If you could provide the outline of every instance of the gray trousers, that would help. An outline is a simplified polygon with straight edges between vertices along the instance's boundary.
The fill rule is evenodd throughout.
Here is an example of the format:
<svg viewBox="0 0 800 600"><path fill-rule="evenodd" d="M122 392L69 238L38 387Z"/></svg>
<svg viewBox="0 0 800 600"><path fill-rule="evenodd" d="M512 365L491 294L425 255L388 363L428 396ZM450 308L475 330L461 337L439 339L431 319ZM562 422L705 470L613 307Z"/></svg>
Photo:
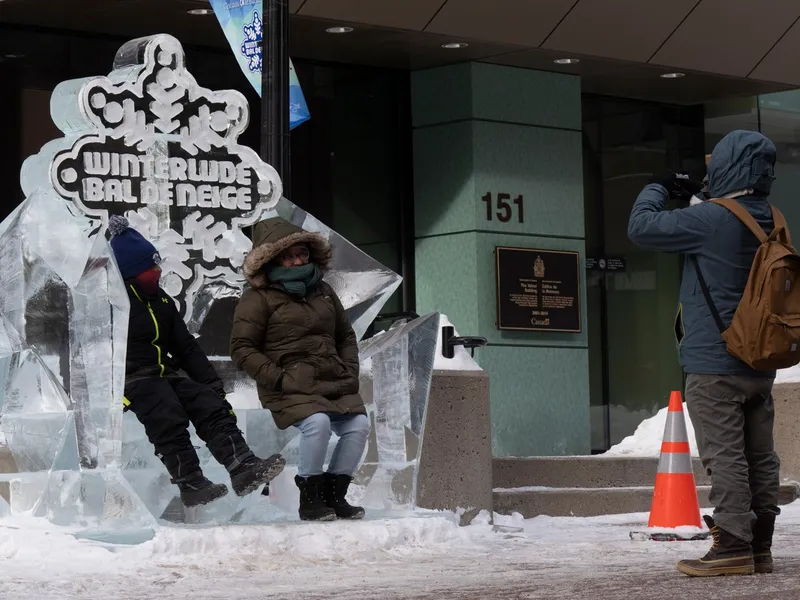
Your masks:
<svg viewBox="0 0 800 600"><path fill-rule="evenodd" d="M709 499L715 508L714 521L720 528L747 542L752 541L752 527L759 514L781 514L778 505L780 461L774 449L773 437L774 405L772 394L773 379L747 376L688 374L686 385L686 401L689 415L693 424L702 464L711 477L712 487Z"/></svg>

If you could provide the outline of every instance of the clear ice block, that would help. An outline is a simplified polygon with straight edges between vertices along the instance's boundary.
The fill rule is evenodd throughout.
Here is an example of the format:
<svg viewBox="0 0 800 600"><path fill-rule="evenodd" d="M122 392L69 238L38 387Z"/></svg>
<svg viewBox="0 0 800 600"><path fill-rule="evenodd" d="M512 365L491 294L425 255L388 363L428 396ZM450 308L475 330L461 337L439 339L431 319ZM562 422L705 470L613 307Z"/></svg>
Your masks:
<svg viewBox="0 0 800 600"><path fill-rule="evenodd" d="M50 471L47 485L34 511L34 515L45 517L56 525L87 528L91 531L153 529L156 525L156 520L120 471L115 468L87 471Z"/></svg>
<svg viewBox="0 0 800 600"><path fill-rule="evenodd" d="M133 525L153 519L114 467L121 460L121 418L128 316L128 297L105 237L91 230L87 220L71 214L62 200L41 190L27 199L0 228L0 276L4 283L4 293L0 295L0 390L0 458L7 472L0 476L9 486L11 512L32 512L59 524L102 526Z"/></svg>
<svg viewBox="0 0 800 600"><path fill-rule="evenodd" d="M417 473L423 440L425 416L433 372L440 317L439 313L433 313L408 322L399 322L387 331L361 342L359 346L362 369L362 393L373 416L374 424L366 460L356 475L355 483L363 487L363 501L365 506L375 508L411 508L415 507Z"/></svg>
<svg viewBox="0 0 800 600"><path fill-rule="evenodd" d="M19 417L70 411L73 415L80 461L83 467L92 468L118 463L121 446L121 422L119 416L124 384L124 361L129 309L127 293L105 238L97 233L92 235L87 220L71 215L62 199L39 190L22 204L21 210L15 212L0 238L0 277L4 282L4 292L0 297L0 311L3 333L0 347L21 348L11 356L4 394L0 423L13 454L28 454L19 444L25 444L24 437L9 434L11 427L18 427ZM102 408L107 421L95 424L92 415L92 408ZM103 432L102 456L98 430Z"/></svg>
<svg viewBox="0 0 800 600"><path fill-rule="evenodd" d="M69 311L70 396L73 400L77 426L86 448L81 450L81 456L91 455L90 467L118 465L120 457L122 429L120 408L124 392L126 347L127 343L129 300L124 282L112 257L110 248L103 235L95 235L84 270L76 285L70 289Z"/></svg>

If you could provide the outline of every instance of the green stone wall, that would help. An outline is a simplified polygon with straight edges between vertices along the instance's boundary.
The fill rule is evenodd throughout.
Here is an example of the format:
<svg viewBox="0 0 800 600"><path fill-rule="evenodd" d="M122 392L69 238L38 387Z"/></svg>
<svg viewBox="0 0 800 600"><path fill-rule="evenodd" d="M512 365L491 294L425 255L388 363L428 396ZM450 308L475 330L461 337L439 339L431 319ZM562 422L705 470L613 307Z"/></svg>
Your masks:
<svg viewBox="0 0 800 600"><path fill-rule="evenodd" d="M413 73L412 102L414 133L414 158L417 310L421 313L437 310L447 314L461 334L486 336L490 346L477 351L476 358L491 377L493 449L496 456L519 456L588 454L590 449L588 355L584 259L584 231L580 81L579 77L478 63L468 63ZM494 253L495 246L578 251L581 256L581 280L582 334L500 331L496 326L496 271ZM515 205L509 222L499 221L495 211L488 219L485 194L523 196L522 223Z"/></svg>

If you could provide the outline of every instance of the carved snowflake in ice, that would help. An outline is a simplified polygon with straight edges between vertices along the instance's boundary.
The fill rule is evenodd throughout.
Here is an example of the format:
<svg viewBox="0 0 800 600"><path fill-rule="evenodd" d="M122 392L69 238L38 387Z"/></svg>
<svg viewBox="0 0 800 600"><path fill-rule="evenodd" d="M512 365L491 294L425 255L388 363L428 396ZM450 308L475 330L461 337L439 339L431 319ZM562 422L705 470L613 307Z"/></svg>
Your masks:
<svg viewBox="0 0 800 600"><path fill-rule="evenodd" d="M214 221L212 215L202 216L198 210L190 214L183 221L182 234L170 228L159 236L158 231L158 217L147 207L134 211L125 213L132 227L149 239L159 239L159 247L161 256L162 284L166 292L175 298L180 308L185 308L185 317L190 320L192 308L190 297L186 306L179 300L186 292L190 292L191 283L197 273L188 265L193 254L199 251L205 264L212 265L220 259L228 260L229 269L224 266L213 271L215 276L224 275L240 284L244 283L243 279L238 273L238 269L243 263L244 256L251 246L251 242L234 224L229 228L227 224ZM211 272L203 270L197 272L203 274Z"/></svg>
<svg viewBox="0 0 800 600"><path fill-rule="evenodd" d="M129 42L119 50L110 76L61 83L53 93L53 119L66 136L49 144L23 165L22 186L28 196L44 182L77 210L104 225L111 214L124 214L132 225L155 244L163 257L163 285L182 307L184 317L189 318L195 294L202 292L207 277L240 288L245 283L238 271L251 244L241 229L252 225L276 205L283 192L279 174L250 148L239 145L238 139L249 123L249 107L245 96L234 90L213 91L200 87L185 66L185 54L179 42L170 35L158 35ZM256 12L247 32L250 51L259 56L263 23Z"/></svg>

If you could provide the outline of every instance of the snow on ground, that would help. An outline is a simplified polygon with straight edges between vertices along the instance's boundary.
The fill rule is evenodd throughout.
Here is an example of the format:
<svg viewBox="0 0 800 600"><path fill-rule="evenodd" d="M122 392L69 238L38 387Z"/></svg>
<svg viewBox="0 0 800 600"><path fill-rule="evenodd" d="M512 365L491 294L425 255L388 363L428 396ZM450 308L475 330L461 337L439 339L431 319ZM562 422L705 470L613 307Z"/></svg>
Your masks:
<svg viewBox="0 0 800 600"><path fill-rule="evenodd" d="M652 417L641 422L638 426L634 434L625 438L618 444L609 449L603 456L611 457L620 456L643 457L659 457L660 449L667 417L668 408L665 407ZM775 384L800 383L800 365L790 368L777 371ZM694 429L684 402L683 407L692 456L699 456L696 444Z"/></svg>
<svg viewBox="0 0 800 600"><path fill-rule="evenodd" d="M633 435L627 437L601 456L613 457L620 456L645 457L659 457L667 417L668 407L665 407L654 416L640 423ZM693 457L699 456L693 426L684 402L683 408L689 441L691 454Z"/></svg>
<svg viewBox="0 0 800 600"><path fill-rule="evenodd" d="M485 512L468 527L457 527L453 514L426 512L419 517L326 523L295 523L283 525L161 528L153 540L132 548L82 541L42 521L28 518L0 518L0 566L3 574L0 598L45 600L70 598L175 600L179 599L328 598L366 599L433 598L506 598L547 599L567 596L592 599L701 597L716 598L762 598L758 595L687 595L686 582L674 569L676 559L703 555L709 542L664 543L631 541L629 533L645 528L648 514L620 515L592 518L556 518L544 516L526 520L519 515L495 516L495 524L505 526L495 533ZM771 578L771 590L800 581L800 551L795 542L800 529L800 502L783 509L775 548L779 572ZM799 595L762 596L788 599ZM739 582L737 590L753 584Z"/></svg>
<svg viewBox="0 0 800 600"><path fill-rule="evenodd" d="M800 382L800 364L795 366L787 369L779 370L776 375L775 384L785 383L796 383Z"/></svg>

